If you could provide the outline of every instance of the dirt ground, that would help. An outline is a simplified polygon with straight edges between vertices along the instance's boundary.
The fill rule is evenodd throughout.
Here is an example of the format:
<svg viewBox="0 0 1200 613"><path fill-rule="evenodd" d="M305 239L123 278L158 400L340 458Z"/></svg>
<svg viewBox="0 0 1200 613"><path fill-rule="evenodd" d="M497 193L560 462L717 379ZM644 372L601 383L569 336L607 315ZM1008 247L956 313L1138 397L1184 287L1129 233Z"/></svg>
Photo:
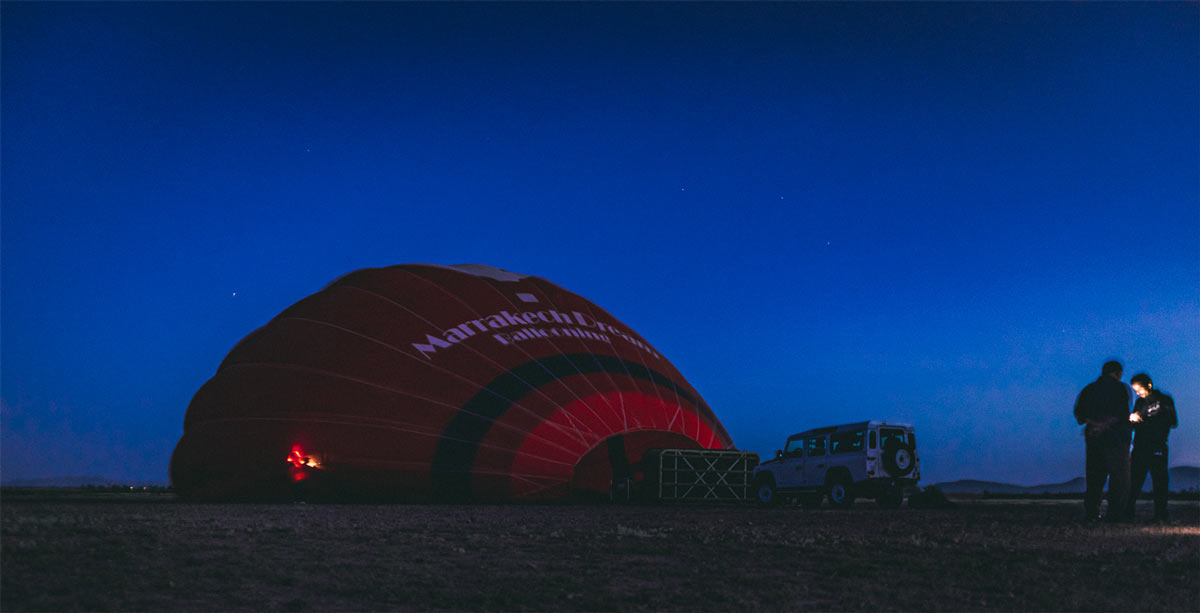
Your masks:
<svg viewBox="0 0 1200 613"><path fill-rule="evenodd" d="M1172 503L1173 524L1081 525L1078 502L962 501L954 509L885 511L864 500L851 510L709 506L198 505L178 503L165 496L99 501L0 499L0 611L404 611L419 610L582 611L651 610L676 611L807 610L1200 611L1200 504Z"/></svg>

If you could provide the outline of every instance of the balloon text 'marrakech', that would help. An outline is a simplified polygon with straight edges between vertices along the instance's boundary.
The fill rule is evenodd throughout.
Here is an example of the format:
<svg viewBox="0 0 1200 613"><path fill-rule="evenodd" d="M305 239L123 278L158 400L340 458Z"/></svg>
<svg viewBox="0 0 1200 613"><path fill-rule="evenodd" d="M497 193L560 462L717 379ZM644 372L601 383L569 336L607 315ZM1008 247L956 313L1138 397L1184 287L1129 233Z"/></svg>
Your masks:
<svg viewBox="0 0 1200 613"><path fill-rule="evenodd" d="M505 311L466 321L443 331L437 336L427 333L423 342L415 342L411 345L425 357L429 358L440 350L447 349L478 334L488 335L493 339L503 345L536 338L546 339L564 337L584 338L609 343L615 337L629 343L656 358L660 357L649 345L617 326L603 322L577 311L571 312L569 316L553 309L540 311L512 313ZM515 332L505 330L515 326L523 327Z"/></svg>

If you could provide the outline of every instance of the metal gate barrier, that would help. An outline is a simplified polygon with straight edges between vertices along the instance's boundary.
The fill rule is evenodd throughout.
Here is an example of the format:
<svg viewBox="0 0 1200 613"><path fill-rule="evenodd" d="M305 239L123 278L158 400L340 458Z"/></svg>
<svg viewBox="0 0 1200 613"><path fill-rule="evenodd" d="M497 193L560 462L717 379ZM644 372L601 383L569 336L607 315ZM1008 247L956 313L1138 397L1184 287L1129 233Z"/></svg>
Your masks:
<svg viewBox="0 0 1200 613"><path fill-rule="evenodd" d="M737 502L749 500L754 469L760 459L756 453L734 450L685 449L651 449L646 452L643 459L645 470L644 492L648 497L662 501L720 501Z"/></svg>

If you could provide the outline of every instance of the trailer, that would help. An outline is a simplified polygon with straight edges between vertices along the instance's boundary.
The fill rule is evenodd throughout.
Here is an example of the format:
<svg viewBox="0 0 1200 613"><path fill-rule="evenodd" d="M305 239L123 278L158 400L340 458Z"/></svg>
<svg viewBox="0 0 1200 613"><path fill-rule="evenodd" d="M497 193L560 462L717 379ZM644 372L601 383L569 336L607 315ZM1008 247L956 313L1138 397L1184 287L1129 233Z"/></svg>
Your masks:
<svg viewBox="0 0 1200 613"><path fill-rule="evenodd" d="M638 497L647 502L744 502L752 499L754 470L759 461L759 456L752 452L735 450L693 449L650 449L643 456L644 479Z"/></svg>

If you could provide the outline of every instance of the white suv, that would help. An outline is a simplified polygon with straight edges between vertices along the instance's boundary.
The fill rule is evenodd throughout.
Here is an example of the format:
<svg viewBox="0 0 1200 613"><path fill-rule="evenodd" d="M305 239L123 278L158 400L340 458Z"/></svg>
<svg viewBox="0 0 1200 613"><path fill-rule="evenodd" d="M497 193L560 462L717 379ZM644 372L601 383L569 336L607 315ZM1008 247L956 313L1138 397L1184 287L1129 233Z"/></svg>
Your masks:
<svg viewBox="0 0 1200 613"><path fill-rule="evenodd" d="M826 494L834 507L844 508L851 506L857 496L872 497L881 507L894 508L901 506L906 488L916 487L920 477L915 436L911 424L892 424L885 421L868 421L843 425L812 429L788 437L785 448L776 452L776 458L760 464L755 469L753 492L759 504L765 506L776 504L784 497L794 497L806 506L818 506Z"/></svg>

